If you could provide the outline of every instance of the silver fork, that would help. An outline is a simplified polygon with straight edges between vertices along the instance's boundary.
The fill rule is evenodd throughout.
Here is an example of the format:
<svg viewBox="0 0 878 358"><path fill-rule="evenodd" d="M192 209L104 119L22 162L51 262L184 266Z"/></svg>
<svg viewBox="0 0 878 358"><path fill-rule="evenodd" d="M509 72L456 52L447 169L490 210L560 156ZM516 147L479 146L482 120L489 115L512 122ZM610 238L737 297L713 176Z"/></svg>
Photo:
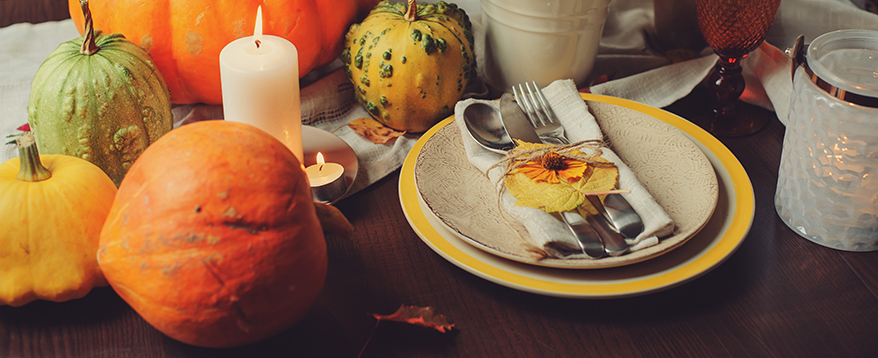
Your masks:
<svg viewBox="0 0 878 358"><path fill-rule="evenodd" d="M523 111L531 121L538 135L545 141L555 144L569 144L563 127L555 115L544 95L534 81L530 83L521 84L513 87L513 93L516 101Z"/></svg>
<svg viewBox="0 0 878 358"><path fill-rule="evenodd" d="M607 195L603 204L597 197L589 196L588 198L593 205L612 227L607 229L614 231L616 235L609 233L605 235L609 242L604 241L605 251L611 256L616 256L628 251L628 247L622 237L633 239L642 232L644 228L641 218L621 194L615 193ZM544 142L552 142L546 139L554 139L559 142L553 144L569 144L562 125L555 115L542 92L533 81L532 85L526 82L523 88L521 84L513 88L513 92L519 105L529 118L538 134Z"/></svg>

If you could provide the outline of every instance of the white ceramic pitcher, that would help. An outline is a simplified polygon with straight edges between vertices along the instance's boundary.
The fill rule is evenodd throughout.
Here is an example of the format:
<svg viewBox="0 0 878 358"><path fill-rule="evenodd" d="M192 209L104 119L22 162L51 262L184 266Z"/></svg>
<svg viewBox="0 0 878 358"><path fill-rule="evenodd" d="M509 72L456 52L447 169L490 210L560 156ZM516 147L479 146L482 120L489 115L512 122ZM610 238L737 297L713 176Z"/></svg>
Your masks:
<svg viewBox="0 0 878 358"><path fill-rule="evenodd" d="M485 74L488 84L497 89L507 91L513 86L524 82L535 81L541 88L558 79L573 79L577 86L587 86L585 82L592 71L603 29L607 17L610 0L481 0L482 18L485 34Z"/></svg>

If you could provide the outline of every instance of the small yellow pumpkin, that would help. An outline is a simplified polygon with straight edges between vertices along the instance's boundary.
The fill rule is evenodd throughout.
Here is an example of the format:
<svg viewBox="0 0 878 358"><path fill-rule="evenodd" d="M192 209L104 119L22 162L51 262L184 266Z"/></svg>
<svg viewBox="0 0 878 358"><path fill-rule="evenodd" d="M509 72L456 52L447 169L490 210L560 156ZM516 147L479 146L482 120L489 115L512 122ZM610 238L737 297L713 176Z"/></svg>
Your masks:
<svg viewBox="0 0 878 358"><path fill-rule="evenodd" d="M0 259L0 305L20 306L37 299L60 302L83 297L94 287L108 285L98 265L96 256L101 229L108 214L117 190L113 182L100 168L83 159L62 155L39 155L33 135L28 131L16 140L21 158L12 158L0 165Z"/></svg>
<svg viewBox="0 0 878 358"><path fill-rule="evenodd" d="M355 97L376 120L389 127L402 131L423 132L452 113L455 104L462 97L464 90L477 76L470 21L464 10L453 4L442 1L435 4L417 5L414 0L408 0L408 5L383 1L377 5L362 23L352 25L345 38L345 46L341 56L348 77L355 87Z"/></svg>

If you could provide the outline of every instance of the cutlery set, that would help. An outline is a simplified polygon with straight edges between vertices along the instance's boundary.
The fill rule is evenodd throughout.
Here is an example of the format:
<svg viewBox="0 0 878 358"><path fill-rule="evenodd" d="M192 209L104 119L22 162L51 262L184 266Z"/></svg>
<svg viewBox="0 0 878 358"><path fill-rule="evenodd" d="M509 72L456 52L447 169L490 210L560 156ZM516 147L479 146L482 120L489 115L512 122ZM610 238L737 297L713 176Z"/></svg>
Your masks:
<svg viewBox="0 0 878 358"><path fill-rule="evenodd" d="M536 84L513 87L513 94L505 93L501 96L499 115L493 107L479 103L474 103L464 110L466 125L473 139L488 150L502 153L514 147L514 139L531 143L562 144L569 143L562 125L555 115L541 91ZM600 215L582 215L577 211L560 212L560 217L576 238L580 248L585 255L592 258L600 258L606 256L618 256L628 252L628 246L624 238L633 239L643 231L644 227L641 219L624 197L619 194L608 194L603 202L596 196L587 196L588 200L598 211Z"/></svg>

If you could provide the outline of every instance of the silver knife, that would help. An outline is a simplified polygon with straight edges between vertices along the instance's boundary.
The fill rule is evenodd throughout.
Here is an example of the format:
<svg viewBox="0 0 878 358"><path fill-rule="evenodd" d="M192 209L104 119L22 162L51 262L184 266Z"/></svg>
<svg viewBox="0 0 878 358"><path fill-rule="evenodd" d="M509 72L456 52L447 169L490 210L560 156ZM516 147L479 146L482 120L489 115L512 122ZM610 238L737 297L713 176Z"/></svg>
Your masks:
<svg viewBox="0 0 878 358"><path fill-rule="evenodd" d="M628 239L634 239L645 229L641 218L622 195L617 193L607 194L603 202L596 196L587 196L592 204L611 223L622 236Z"/></svg>
<svg viewBox="0 0 878 358"><path fill-rule="evenodd" d="M589 250L586 255L597 258L603 256L603 252L598 255L594 250L597 246L594 242L594 237L598 236L602 240L601 248L607 255L618 256L628 251L628 246L621 234L601 215L587 215L583 218L577 212L565 212L560 215L568 225L573 233L577 238L584 251ZM501 96L500 103L501 120L510 138L533 143L542 143L532 124L521 109L514 101L512 94L505 93Z"/></svg>
<svg viewBox="0 0 878 358"><path fill-rule="evenodd" d="M562 219L576 239L580 247L586 256L597 259L605 256L606 252L601 237L591 224L588 223L586 219L577 212L573 211L568 211L559 213Z"/></svg>
<svg viewBox="0 0 878 358"><path fill-rule="evenodd" d="M532 143L542 143L532 124L513 99L513 95L509 93L505 93L501 96L500 105L501 120L506 131L510 138Z"/></svg>
<svg viewBox="0 0 878 358"><path fill-rule="evenodd" d="M592 258L600 258L608 254L600 234L589 221L577 212L572 212L563 212L559 213L562 219L576 239L584 254ZM512 94L505 93L501 96L500 103L501 120L510 138L532 143L540 143L542 142L532 125L520 108L513 100Z"/></svg>

